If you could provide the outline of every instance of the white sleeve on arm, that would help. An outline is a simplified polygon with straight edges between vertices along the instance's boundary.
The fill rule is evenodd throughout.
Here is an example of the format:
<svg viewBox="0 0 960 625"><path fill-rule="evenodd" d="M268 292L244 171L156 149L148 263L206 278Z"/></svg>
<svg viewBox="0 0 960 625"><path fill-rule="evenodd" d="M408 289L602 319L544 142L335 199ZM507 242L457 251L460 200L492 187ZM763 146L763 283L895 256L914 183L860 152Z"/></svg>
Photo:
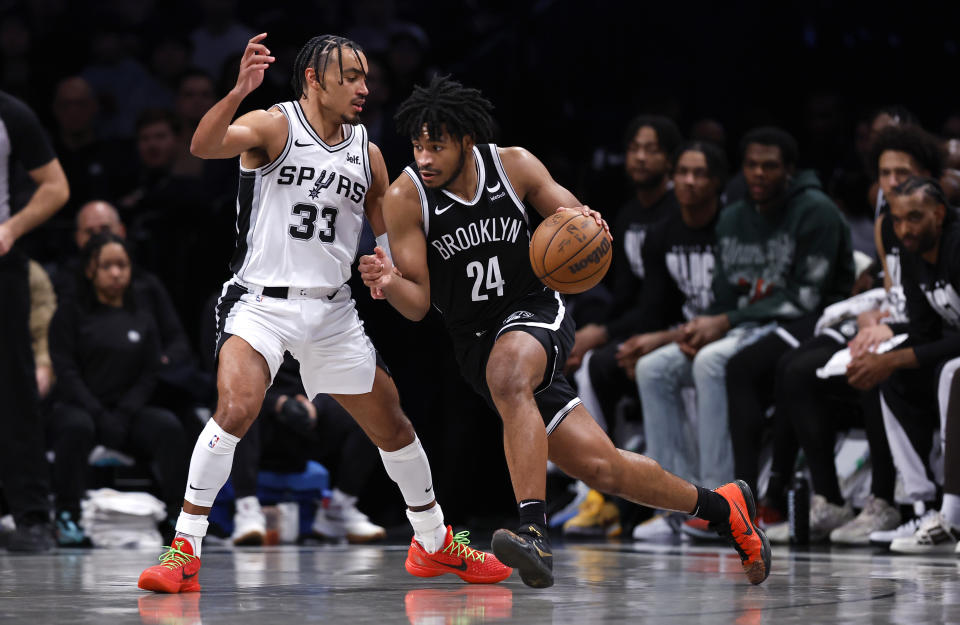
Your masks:
<svg viewBox="0 0 960 625"><path fill-rule="evenodd" d="M387 232L386 232L381 235L376 237L377 245L383 249L388 257L392 260L392 256L389 245Z"/></svg>

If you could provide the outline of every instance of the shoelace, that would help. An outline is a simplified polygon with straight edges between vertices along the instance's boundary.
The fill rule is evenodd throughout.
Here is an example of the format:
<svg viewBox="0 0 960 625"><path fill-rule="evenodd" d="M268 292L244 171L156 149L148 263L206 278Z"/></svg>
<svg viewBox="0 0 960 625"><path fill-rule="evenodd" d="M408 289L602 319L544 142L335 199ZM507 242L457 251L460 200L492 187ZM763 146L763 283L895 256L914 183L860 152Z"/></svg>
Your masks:
<svg viewBox="0 0 960 625"><path fill-rule="evenodd" d="M485 553L467 546L470 542L469 537L469 531L462 531L452 536L452 542L442 550L456 557L469 557L476 561L483 563L485 558Z"/></svg>
<svg viewBox="0 0 960 625"><path fill-rule="evenodd" d="M172 570L180 566L184 566L189 563L191 559L196 559L196 555L188 554L173 546L165 546L169 550L158 557L163 566Z"/></svg>

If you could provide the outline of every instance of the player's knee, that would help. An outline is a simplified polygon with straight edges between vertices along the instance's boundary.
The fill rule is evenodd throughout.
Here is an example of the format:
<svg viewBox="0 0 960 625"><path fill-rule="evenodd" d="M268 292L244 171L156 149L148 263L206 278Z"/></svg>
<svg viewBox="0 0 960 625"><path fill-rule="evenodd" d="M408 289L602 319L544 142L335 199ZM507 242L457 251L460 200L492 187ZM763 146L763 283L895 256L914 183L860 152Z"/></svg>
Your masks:
<svg viewBox="0 0 960 625"><path fill-rule="evenodd" d="M414 440L416 435L412 424L406 416L397 408L395 417L389 421L388 425L379 432L370 437L377 447L385 451L396 451L411 444Z"/></svg>
<svg viewBox="0 0 960 625"><path fill-rule="evenodd" d="M498 366L488 366L486 377L488 387L494 400L498 405L504 403L512 404L531 398L533 391L531 384L526 375L515 367L503 363Z"/></svg>
<svg viewBox="0 0 960 625"><path fill-rule="evenodd" d="M582 468L582 481L592 488L601 492L612 494L617 494L619 491L618 473L616 463L606 458L596 457L585 461Z"/></svg>
<svg viewBox="0 0 960 625"><path fill-rule="evenodd" d="M231 394L220 399L217 411L214 417L215 422L225 431L236 436L242 436L255 419L259 411L259 403L241 394Z"/></svg>

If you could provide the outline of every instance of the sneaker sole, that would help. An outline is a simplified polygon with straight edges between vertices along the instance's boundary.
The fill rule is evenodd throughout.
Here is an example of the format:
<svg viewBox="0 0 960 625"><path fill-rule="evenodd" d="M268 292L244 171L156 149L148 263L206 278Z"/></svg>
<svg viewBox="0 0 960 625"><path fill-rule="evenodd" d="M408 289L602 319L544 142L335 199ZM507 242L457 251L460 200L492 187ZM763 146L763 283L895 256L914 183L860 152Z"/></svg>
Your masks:
<svg viewBox="0 0 960 625"><path fill-rule="evenodd" d="M510 530L500 529L494 533L491 544L493 553L502 564L518 570L522 581L528 586L536 588L547 588L554 584L553 570L545 565L542 558L537 554L531 545L521 539Z"/></svg>
<svg viewBox="0 0 960 625"><path fill-rule="evenodd" d="M754 585L758 585L765 581L769 575L771 567L771 547L766 535L753 521L756 516L756 505L751 488L742 480L736 480L735 482L740 490L748 509L748 521L757 535L761 542L761 559L750 564L744 564L743 569L749 581Z"/></svg>
<svg viewBox="0 0 960 625"><path fill-rule="evenodd" d="M894 553L899 553L916 555L951 554L955 553L956 548L956 544L930 546L912 545L897 545L891 544L890 551Z"/></svg>
<svg viewBox="0 0 960 625"><path fill-rule="evenodd" d="M196 580L186 584L174 582L164 578L151 576L142 574L137 582L140 589L156 592L172 594L192 592L198 592L202 589L200 585Z"/></svg>

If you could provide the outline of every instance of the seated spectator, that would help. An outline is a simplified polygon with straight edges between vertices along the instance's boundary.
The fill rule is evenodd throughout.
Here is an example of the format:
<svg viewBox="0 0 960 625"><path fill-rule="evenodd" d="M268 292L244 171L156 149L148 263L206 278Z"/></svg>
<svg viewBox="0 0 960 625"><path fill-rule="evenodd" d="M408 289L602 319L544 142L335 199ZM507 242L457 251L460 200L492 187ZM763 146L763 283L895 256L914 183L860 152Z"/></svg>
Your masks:
<svg viewBox="0 0 960 625"><path fill-rule="evenodd" d="M877 180L882 205L875 226L877 255L882 262L885 289L873 291L829 307L817 324L816 335L782 358L777 367L775 411L777 423L784 419L801 445L812 479L811 535L814 540L829 538L833 543L868 544L872 533L893 531L901 521L900 511L894 506L895 470L880 410L879 397L876 390L864 394L839 377L820 379L815 372L849 341L871 350L876 343L873 337L881 320L904 322L907 318L901 280L901 243L894 232L886 199L896 186L912 175L937 176L942 168L942 158L934 138L916 126L893 126L880 131L873 141L870 171ZM849 521L850 507L842 496L834 462L835 437L839 430L863 426L870 446L871 470L871 494L858 516ZM761 510L766 510L768 522L786 514L786 490L794 462L792 449L774 451L774 464ZM768 532L772 541L787 540L786 525ZM756 466L756 455L747 457L746 462Z"/></svg>
<svg viewBox="0 0 960 625"><path fill-rule="evenodd" d="M591 378L596 380L611 375L617 392L601 393L601 405L592 407L591 412L594 416L611 420L618 396L630 391L630 384L619 374L615 356L618 343L637 331L637 321L645 272L642 251L648 227L666 217L677 212L677 204L670 177L671 156L681 142L681 135L675 124L667 118L658 116L640 116L631 121L626 134L626 172L634 185L635 195L617 213L611 228L614 244L614 254L612 283L613 297L612 306L602 323L589 323L577 329L574 346L567 360L567 370L579 369L587 351L596 350L591 356Z"/></svg>
<svg viewBox="0 0 960 625"><path fill-rule="evenodd" d="M184 416L195 405L207 403L212 395L212 379L199 371L187 336L167 290L155 275L134 264L132 268L131 291L133 300L138 309L152 315L159 333L161 354L157 397L162 406ZM102 233L111 233L126 240L126 229L114 207L105 201L92 201L83 205L76 218L74 240L77 250L81 250L93 236ZM63 299L76 297L77 277L83 270L83 260L75 254L64 261L54 276L54 283L58 296Z"/></svg>
<svg viewBox="0 0 960 625"><path fill-rule="evenodd" d="M71 76L60 81L56 87L52 108L57 125L54 144L68 179L71 183L71 199L59 217L64 220L72 220L78 208L87 202L97 198L114 199L127 189L135 170L135 153L131 141L104 140L96 128L99 106L96 95L88 82L80 76Z"/></svg>
<svg viewBox="0 0 960 625"><path fill-rule="evenodd" d="M681 324L707 312L712 300L712 275L714 264L714 228L720 207L719 196L726 174L726 160L721 149L709 143L693 142L681 146L675 153L671 163L673 187L679 209L647 228L642 254L645 277L642 302L635 313L636 321L631 330L636 333L622 341L611 342L610 347L594 351L587 367L587 375L578 374L577 380L582 396L597 395L610 416L606 421L608 434L616 441L615 422L611 409L623 396L636 397L634 371L637 360L651 351L682 338ZM567 534L595 534L600 520L594 512L596 506L585 505L579 514L563 525ZM634 534L637 539L651 539L669 529L676 516L658 515ZM618 501L624 520L632 522L634 505ZM658 457L658 450L648 450L647 454L669 467L671 459ZM613 366L596 367L595 363L609 357L614 359ZM608 525L613 517L608 513L602 518ZM598 493L589 497L588 501L603 497Z"/></svg>
<svg viewBox="0 0 960 625"><path fill-rule="evenodd" d="M379 465L377 450L351 416L331 396L320 394L311 401L305 396L299 373L299 363L287 353L283 363L266 395L258 418L237 446L232 473L233 486L236 496L235 526L232 539L235 544L262 544L265 533L265 521L256 493L258 472L262 469L280 472L302 472L308 460L318 460L329 469L333 486L332 495L327 506L318 506L312 530L319 537L347 540L352 543L361 543L386 538L385 529L371 522L356 506L357 500Z"/></svg>
<svg viewBox="0 0 960 625"><path fill-rule="evenodd" d="M640 358L661 347L683 339L682 324L707 313L713 301L712 278L715 265L715 228L720 209L720 196L726 177L726 160L721 149L713 144L699 141L682 145L673 159L673 180L679 211L650 227L643 253L646 275L638 328L640 332L632 336L619 345L616 355L623 376L634 380L636 364ZM634 530L634 539L648 540L672 533L679 528L679 520L685 516L660 513ZM659 457L667 449L647 449L647 454L669 467L673 458Z"/></svg>
<svg viewBox="0 0 960 625"><path fill-rule="evenodd" d="M137 147L141 164L141 170L134 190L119 201L117 207L129 228L129 239L138 251L138 262L158 276L170 291L180 318L190 321L197 319L210 285L223 282L226 268L212 256L223 245L232 243L231 231L222 229L222 223L213 220L215 207L230 186L208 184L204 178L177 174L175 170L177 160L182 153L179 118L171 111L162 109L147 109L137 120Z"/></svg>
<svg viewBox="0 0 960 625"><path fill-rule="evenodd" d="M942 431L937 402L939 396L947 396L954 373L960 366L960 224L955 211L947 205L941 187L933 178L912 177L895 188L890 197L890 219L903 248L901 267L909 321L904 323L881 323L874 328L874 339L878 342L906 333L906 341L888 352L879 354L867 348L865 343L851 345L852 360L847 369L847 379L851 385L862 390L879 387L883 418L894 463L902 476L906 495L912 500L933 503L938 494L937 471L930 461L935 433Z"/></svg>
<svg viewBox="0 0 960 625"><path fill-rule="evenodd" d="M681 340L662 347L639 359L635 370L643 411L648 453L670 460L663 466L681 476L713 487L734 479L734 463L727 415L726 364L736 352L777 329L777 323L787 323L815 313L822 305L847 297L853 284L853 264L849 232L837 208L822 191L813 172L793 173L798 154L795 139L777 128L760 128L750 131L741 142L743 169L750 197L725 208L716 226L717 250L713 282L714 302L709 313L685 323ZM692 384L696 388L698 416L694 441L688 441L681 391ZM684 530L710 536L705 526L686 524Z"/></svg>
<svg viewBox="0 0 960 625"><path fill-rule="evenodd" d="M49 420L48 433L55 456L54 475L58 537L63 545L84 541L78 527L80 501L85 489L86 466L91 450L99 444L149 462L156 473L164 501L171 516L178 512L186 473L187 446L182 425L172 413L148 404L155 387L160 360L159 336L152 315L136 307L131 288L131 258L125 241L116 235L104 232L93 237L83 248L84 270L75 298L62 302L50 325L50 349L57 379L56 402Z"/></svg>

